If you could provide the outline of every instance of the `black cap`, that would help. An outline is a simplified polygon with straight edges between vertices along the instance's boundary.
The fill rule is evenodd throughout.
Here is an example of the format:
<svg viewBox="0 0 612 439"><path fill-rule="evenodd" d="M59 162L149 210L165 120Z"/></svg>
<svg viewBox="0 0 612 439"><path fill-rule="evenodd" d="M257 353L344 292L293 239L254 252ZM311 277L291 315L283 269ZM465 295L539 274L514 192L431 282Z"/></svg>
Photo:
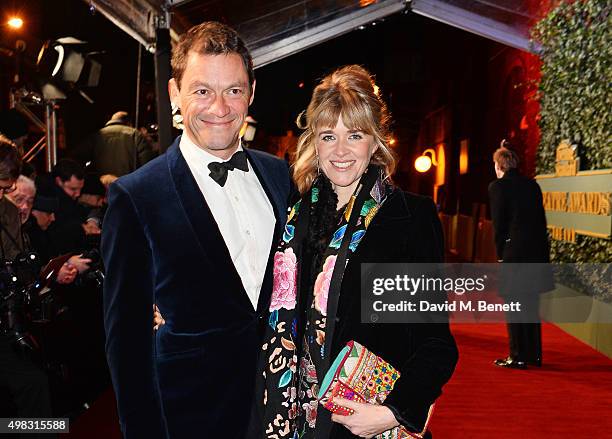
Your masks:
<svg viewBox="0 0 612 439"><path fill-rule="evenodd" d="M33 209L36 210L49 213L56 213L59 207L58 199L54 197L50 197L37 194L35 197L33 205Z"/></svg>
<svg viewBox="0 0 612 439"><path fill-rule="evenodd" d="M81 191L82 194L89 194L93 195L106 196L106 190L105 186L101 182L99 176L96 174L85 174L85 180L84 185Z"/></svg>

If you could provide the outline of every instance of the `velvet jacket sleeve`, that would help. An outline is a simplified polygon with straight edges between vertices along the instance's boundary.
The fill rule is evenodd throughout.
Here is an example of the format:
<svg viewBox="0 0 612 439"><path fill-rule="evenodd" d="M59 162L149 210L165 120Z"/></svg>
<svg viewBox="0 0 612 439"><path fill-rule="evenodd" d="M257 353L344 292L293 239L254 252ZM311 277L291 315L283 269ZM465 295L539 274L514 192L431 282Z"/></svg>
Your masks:
<svg viewBox="0 0 612 439"><path fill-rule="evenodd" d="M155 375L152 321L153 291L153 271L151 251L136 207L130 195L119 181L110 186L109 197L109 207L106 215L102 240L102 250L106 271L104 287L104 322L106 337L106 352L118 405L118 411L122 430L125 439L168 439L167 431Z"/></svg>
<svg viewBox="0 0 612 439"><path fill-rule="evenodd" d="M392 411L399 422L411 431L420 432L424 427L430 406L441 393L442 386L450 379L458 359L458 351L449 327L446 315L443 315L442 322L405 324L399 325L397 329L404 332L404 336L400 337L406 345L405 348L412 353L403 364L398 365L401 376L385 403ZM430 263L443 262L444 256L443 231L434 204L429 198L420 198L416 205L411 209L415 217L412 229L408 234L407 245L412 247L410 259L417 263ZM415 243L421 244L415 247Z"/></svg>

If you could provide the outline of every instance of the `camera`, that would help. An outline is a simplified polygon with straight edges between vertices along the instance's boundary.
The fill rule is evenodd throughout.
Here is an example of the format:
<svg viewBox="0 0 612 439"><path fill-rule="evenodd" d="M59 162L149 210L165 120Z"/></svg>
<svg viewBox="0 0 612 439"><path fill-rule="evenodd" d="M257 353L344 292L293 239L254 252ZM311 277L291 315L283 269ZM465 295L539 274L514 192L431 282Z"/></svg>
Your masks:
<svg viewBox="0 0 612 439"><path fill-rule="evenodd" d="M97 248L93 248L83 253L82 258L91 259L90 268L83 274L83 278L85 282L91 282L95 284L100 289L103 285L105 277L103 269L102 259L99 251Z"/></svg>
<svg viewBox="0 0 612 439"><path fill-rule="evenodd" d="M27 352L32 352L38 349L38 345L34 338L28 333L28 308L36 303L41 286L36 278L36 274L40 268L39 259L36 253L19 254L14 260L0 260L0 333L6 335L18 351Z"/></svg>

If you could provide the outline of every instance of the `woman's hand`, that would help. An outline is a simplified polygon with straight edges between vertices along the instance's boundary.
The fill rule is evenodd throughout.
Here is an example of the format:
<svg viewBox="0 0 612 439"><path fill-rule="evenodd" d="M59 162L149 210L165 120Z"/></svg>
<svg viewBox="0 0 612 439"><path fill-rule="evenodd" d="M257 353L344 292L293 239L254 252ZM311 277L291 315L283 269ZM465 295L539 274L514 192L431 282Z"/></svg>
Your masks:
<svg viewBox="0 0 612 439"><path fill-rule="evenodd" d="M332 415L332 421L342 424L353 434L365 438L370 438L374 436L399 425L399 423L390 409L384 406L364 403L360 403L340 398L334 398L334 402L339 405L354 411L352 415L346 416L335 414Z"/></svg>

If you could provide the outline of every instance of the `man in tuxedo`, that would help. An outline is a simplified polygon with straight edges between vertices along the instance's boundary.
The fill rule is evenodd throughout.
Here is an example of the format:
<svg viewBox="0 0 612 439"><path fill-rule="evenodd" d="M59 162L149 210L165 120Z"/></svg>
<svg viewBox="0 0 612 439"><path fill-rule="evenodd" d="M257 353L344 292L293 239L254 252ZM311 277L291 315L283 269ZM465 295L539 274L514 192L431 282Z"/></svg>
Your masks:
<svg viewBox="0 0 612 439"><path fill-rule="evenodd" d="M542 361L541 332L539 320L539 294L553 288L551 273L543 264L549 262L549 248L545 214L543 204L541 189L535 181L519 174L518 169L519 160L515 152L503 146L495 151L493 158L497 178L488 187L491 212L495 235L495 243L499 261L509 265L502 266L502 285L500 293L508 302L519 301L522 309L519 315L509 313L507 317L510 349L509 357L494 361L496 366L523 369L529 364L539 367Z"/></svg>
<svg viewBox="0 0 612 439"><path fill-rule="evenodd" d="M243 438L248 437L247 426L253 397L256 362L272 280L271 271L272 249L284 226L290 181L286 163L268 154L242 149L239 133L256 90L252 60L244 43L234 30L220 23L206 22L192 28L183 35L172 53L173 78L169 82L170 101L182 112L185 128L182 134L164 154L111 185L102 238L102 249L106 270L104 305L107 356L117 399L121 427L127 439ZM166 323L153 333L151 321L155 303Z"/></svg>

